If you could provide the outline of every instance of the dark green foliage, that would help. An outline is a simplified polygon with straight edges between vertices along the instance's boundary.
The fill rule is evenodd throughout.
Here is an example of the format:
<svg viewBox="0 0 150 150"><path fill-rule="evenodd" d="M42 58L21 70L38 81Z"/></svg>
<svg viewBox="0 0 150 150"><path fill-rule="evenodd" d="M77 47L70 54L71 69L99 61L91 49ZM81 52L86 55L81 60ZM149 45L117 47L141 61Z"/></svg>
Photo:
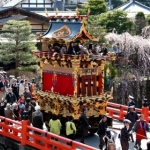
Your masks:
<svg viewBox="0 0 150 150"><path fill-rule="evenodd" d="M146 21L145 14L142 12L138 12L135 17L135 23L136 35L140 35L142 33L142 29L146 26Z"/></svg>
<svg viewBox="0 0 150 150"><path fill-rule="evenodd" d="M103 13L107 11L106 5L104 0L88 0L88 4L83 5L79 10L80 14L86 14L88 10L89 8L91 12L90 15L97 15Z"/></svg>
<svg viewBox="0 0 150 150"><path fill-rule="evenodd" d="M35 65L36 61L35 57L33 57L32 50L34 50L36 49L35 44L36 43L32 42L35 38L36 37L32 34L31 33L31 27L28 21L20 21L10 20L3 26L2 30L6 32L2 34L1 33L1 38L7 39L5 40L8 42L2 42L0 46L0 58L5 64L9 64L11 59L15 59L16 63L16 68L18 71L19 67L29 65L34 63Z"/></svg>

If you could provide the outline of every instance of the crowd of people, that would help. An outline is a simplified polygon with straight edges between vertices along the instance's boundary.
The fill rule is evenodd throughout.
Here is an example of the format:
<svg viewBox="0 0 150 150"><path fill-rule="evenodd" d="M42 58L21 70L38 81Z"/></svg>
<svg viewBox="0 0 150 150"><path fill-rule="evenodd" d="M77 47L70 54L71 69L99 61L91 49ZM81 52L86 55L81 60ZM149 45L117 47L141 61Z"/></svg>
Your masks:
<svg viewBox="0 0 150 150"><path fill-rule="evenodd" d="M84 54L89 56L96 55L105 55L103 56L107 55L108 51L105 43L103 43L101 47L98 45L97 44L95 45L91 43L91 45L90 43L87 49L84 45L83 45L80 43L78 43L70 42L68 49L67 47L64 43L63 45L57 44L57 43L52 46L53 45L50 45L48 46L50 53L51 56L55 56L57 54L61 54L61 55L65 54L74 55L80 55Z"/></svg>

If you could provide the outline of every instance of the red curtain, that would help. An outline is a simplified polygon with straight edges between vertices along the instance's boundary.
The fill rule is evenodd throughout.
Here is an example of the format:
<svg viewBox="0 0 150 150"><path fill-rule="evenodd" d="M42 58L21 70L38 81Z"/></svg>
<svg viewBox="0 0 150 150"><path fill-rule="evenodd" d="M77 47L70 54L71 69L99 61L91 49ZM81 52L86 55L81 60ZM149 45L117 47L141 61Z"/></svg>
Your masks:
<svg viewBox="0 0 150 150"><path fill-rule="evenodd" d="M53 85L52 80L52 78L53 74L43 72L43 91L47 91L46 90L50 91Z"/></svg>
<svg viewBox="0 0 150 150"><path fill-rule="evenodd" d="M100 74L98 78L100 79L98 79L99 85L99 89L98 87L99 91L98 91L100 95L102 92L102 85L103 87L102 82L102 76Z"/></svg>
<svg viewBox="0 0 150 150"><path fill-rule="evenodd" d="M55 79L55 87L53 81L52 82L53 77L53 74L49 73L43 73L43 91L48 90L50 91L53 86L54 88L54 92L58 92L61 95L73 95L74 93L73 79L72 76L64 75L57 74L57 77Z"/></svg>

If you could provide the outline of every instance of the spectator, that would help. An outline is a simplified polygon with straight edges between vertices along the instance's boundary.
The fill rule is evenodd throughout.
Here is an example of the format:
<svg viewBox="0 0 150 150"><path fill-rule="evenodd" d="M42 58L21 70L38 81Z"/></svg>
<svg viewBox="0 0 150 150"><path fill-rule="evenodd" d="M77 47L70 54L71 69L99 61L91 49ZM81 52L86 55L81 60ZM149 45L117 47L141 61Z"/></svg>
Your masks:
<svg viewBox="0 0 150 150"><path fill-rule="evenodd" d="M25 104L25 101L24 94L21 94L21 95L18 101L18 105L21 104Z"/></svg>
<svg viewBox="0 0 150 150"><path fill-rule="evenodd" d="M149 133L149 126L145 120L144 121L144 116L142 113L140 116L140 119L136 121L135 125L134 123L133 131L136 132L136 139L135 146L133 147L137 148L138 145L139 149L140 150L142 150L141 145L141 140L143 139L147 139L146 132L147 130Z"/></svg>
<svg viewBox="0 0 150 150"><path fill-rule="evenodd" d="M12 105L15 101L16 103L17 99L15 95L12 91L12 88L10 88L9 87L8 92L6 95L6 99L7 103L10 103Z"/></svg>
<svg viewBox="0 0 150 150"><path fill-rule="evenodd" d="M35 111L35 114L33 118L33 122L32 123L33 127L35 127L39 129L43 129L43 122L40 111ZM37 134L39 134L39 132L34 132Z"/></svg>
<svg viewBox="0 0 150 150"><path fill-rule="evenodd" d="M131 121L130 126L131 130L132 128L137 120L138 120L138 116L136 112L134 110L134 106L129 106L129 110L131 110L127 113L126 118L127 119ZM133 136L132 134L130 135L131 137L132 142L134 142Z"/></svg>
<svg viewBox="0 0 150 150"><path fill-rule="evenodd" d="M121 130L120 139L122 150L128 150L129 148L129 144L128 140L129 138L129 134L131 130L129 124L132 122L130 120L126 119L124 121L124 125L125 125Z"/></svg>
<svg viewBox="0 0 150 150"><path fill-rule="evenodd" d="M25 90L24 85L24 80L22 80L20 81L19 90L19 96L23 94Z"/></svg>
<svg viewBox="0 0 150 150"><path fill-rule="evenodd" d="M31 98L31 94L28 87L25 87L25 92L22 94L24 94L25 102L27 99L28 98L32 99Z"/></svg>
<svg viewBox="0 0 150 150"><path fill-rule="evenodd" d="M66 121L66 132L67 138L72 139L70 140L75 140L76 128L75 124L73 122L73 117L71 116L70 115L67 123Z"/></svg>
<svg viewBox="0 0 150 150"><path fill-rule="evenodd" d="M26 100L25 108L26 108L31 111L29 112L28 117L31 124L32 122L32 114L34 111L34 107L35 106L31 105L30 101L32 100L28 97Z"/></svg>
<svg viewBox="0 0 150 150"><path fill-rule="evenodd" d="M5 117L10 119L14 119L13 116L13 112L11 108L11 105L8 103L7 102L6 108L4 110Z"/></svg>
<svg viewBox="0 0 150 150"><path fill-rule="evenodd" d="M10 80L10 85L11 87L14 81L15 77L14 75L13 75L11 75L9 76Z"/></svg>
<svg viewBox="0 0 150 150"><path fill-rule="evenodd" d="M21 76L17 77L17 84L19 85L21 82L21 77L19 77Z"/></svg>
<svg viewBox="0 0 150 150"><path fill-rule="evenodd" d="M104 140L103 139L106 133L107 125L107 121L106 123L107 119L107 116L105 115L103 115L101 120L100 120L97 133L99 136L99 142L100 140L99 148L102 149L103 149L103 147L105 144ZM107 146L108 145L106 145L106 146Z"/></svg>
<svg viewBox="0 0 150 150"><path fill-rule="evenodd" d="M6 117L5 116L4 112L6 105L7 104L3 101L1 101L0 104L0 116Z"/></svg>
<svg viewBox="0 0 150 150"><path fill-rule="evenodd" d="M13 93L14 93L18 101L19 95L19 84L18 86L17 81L18 80L14 79L12 85L11 85Z"/></svg>
<svg viewBox="0 0 150 150"><path fill-rule="evenodd" d="M62 126L60 121L54 113L52 119L51 118L49 122L50 132L55 134L60 135L60 131L61 127Z"/></svg>
<svg viewBox="0 0 150 150"><path fill-rule="evenodd" d="M40 106L38 105L36 106L35 107L35 112L32 113L32 121L33 123L33 119L35 115L35 113L39 113L41 115L39 115L42 119L42 123L43 121L43 115L41 111L40 110Z"/></svg>
<svg viewBox="0 0 150 150"><path fill-rule="evenodd" d="M27 87L31 93L31 86L30 81L29 83L27 79L25 79L24 88L26 88Z"/></svg>
<svg viewBox="0 0 150 150"><path fill-rule="evenodd" d="M6 83L4 77L2 75L0 83L0 89L3 88L5 89Z"/></svg>
<svg viewBox="0 0 150 150"><path fill-rule="evenodd" d="M25 109L25 105L22 103L20 104L19 105L19 114L22 121L23 119L23 114Z"/></svg>
<svg viewBox="0 0 150 150"><path fill-rule="evenodd" d="M0 96L0 101L1 101L5 100L6 96L6 92L4 87L1 87Z"/></svg>
<svg viewBox="0 0 150 150"><path fill-rule="evenodd" d="M19 111L17 103L13 103L13 109L14 119L16 120L20 120Z"/></svg>
<svg viewBox="0 0 150 150"><path fill-rule="evenodd" d="M82 133L82 137L80 141L82 143L84 143L84 140L88 133L88 129L90 126L87 119L86 114L88 110L85 106L82 111L82 113L79 118L81 131Z"/></svg>

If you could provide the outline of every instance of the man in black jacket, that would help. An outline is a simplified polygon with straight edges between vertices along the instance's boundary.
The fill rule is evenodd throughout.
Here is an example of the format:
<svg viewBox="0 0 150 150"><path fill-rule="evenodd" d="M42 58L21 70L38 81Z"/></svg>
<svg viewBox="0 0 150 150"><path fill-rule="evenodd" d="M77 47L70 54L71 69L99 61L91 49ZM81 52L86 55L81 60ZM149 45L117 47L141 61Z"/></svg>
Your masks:
<svg viewBox="0 0 150 150"><path fill-rule="evenodd" d="M82 114L81 114L79 119L80 123L81 133L82 131L82 137L80 142L83 143L84 143L84 140L88 133L88 128L91 127L88 122L86 115L86 113L88 109L85 107L84 107L82 111Z"/></svg>
<svg viewBox="0 0 150 150"><path fill-rule="evenodd" d="M131 121L130 126L131 130L132 128L138 119L138 115L137 114L134 110L134 106L129 106L129 111L126 116L126 120L127 119ZM132 142L134 142L132 133L131 136L130 134Z"/></svg>
<svg viewBox="0 0 150 150"><path fill-rule="evenodd" d="M7 104L8 103L12 104L11 105L15 102L17 101L17 99L15 95L12 91L12 88L10 88L9 87L8 92L6 95Z"/></svg>
<svg viewBox="0 0 150 150"><path fill-rule="evenodd" d="M131 129L129 125L131 122L130 120L126 119L124 121L125 126L121 129L120 141L121 143L122 150L128 150L129 148L129 142L128 141Z"/></svg>
<svg viewBox="0 0 150 150"><path fill-rule="evenodd" d="M106 133L107 125L107 116L106 115L102 115L102 119L100 120L98 129L97 134L99 135L100 145L99 143L99 148L102 150L104 145L105 145L105 143L103 139Z"/></svg>

